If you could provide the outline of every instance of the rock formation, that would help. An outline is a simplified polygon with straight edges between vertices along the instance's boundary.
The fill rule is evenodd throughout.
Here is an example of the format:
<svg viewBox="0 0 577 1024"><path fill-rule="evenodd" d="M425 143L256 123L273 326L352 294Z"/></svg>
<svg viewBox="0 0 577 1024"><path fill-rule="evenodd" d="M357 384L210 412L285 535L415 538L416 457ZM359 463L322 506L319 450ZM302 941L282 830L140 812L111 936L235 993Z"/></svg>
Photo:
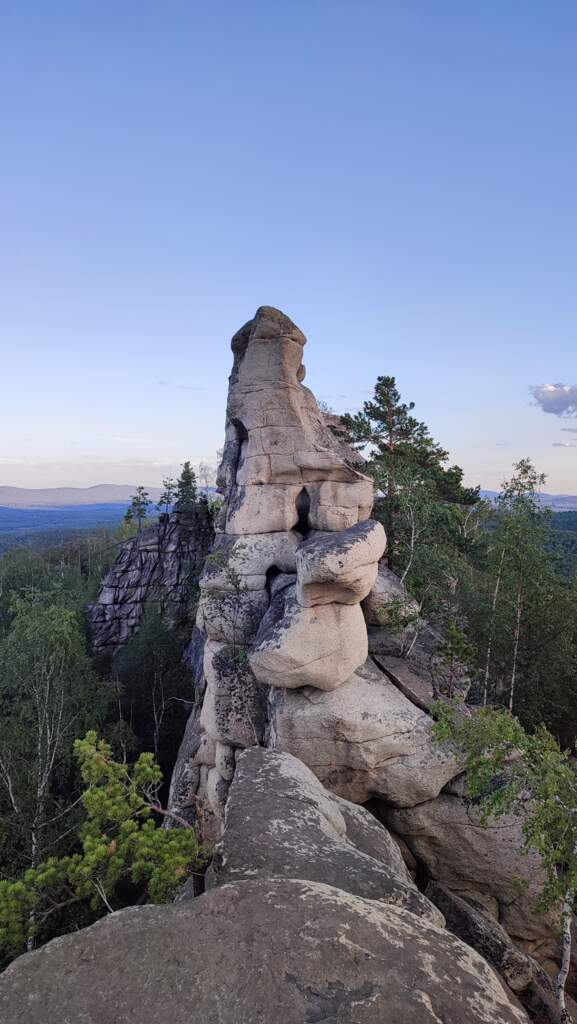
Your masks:
<svg viewBox="0 0 577 1024"><path fill-rule="evenodd" d="M531 907L542 876L539 865L520 855L520 828L473 829L461 785L462 765L452 750L439 747L431 735L430 705L439 682L431 673L438 636L431 627L418 622L418 609L398 579L380 562L386 542L382 526L369 518L372 504L371 483L328 427L310 391L303 385L303 335L282 313L264 306L233 339L234 364L230 380L224 455L218 478L225 502L213 553L200 583L202 595L194 644L198 669L197 711L191 716L172 782L173 807L193 818L200 811L206 834L214 839L221 834L229 789L242 751L256 744L294 755L335 795L358 804L368 802L393 833L419 878L440 881L450 891L483 907L525 951L548 965L558 950L558 937L551 920L538 920ZM529 880L527 892L519 894L512 879L516 874ZM464 676L459 689L465 695L469 682Z"/></svg>
<svg viewBox="0 0 577 1024"><path fill-rule="evenodd" d="M312 1024L320 1021L362 1024L527 1024L527 1016L483 957L443 927L443 914L415 888L387 831L366 811L327 792L309 769L289 755L252 748L240 754L228 799L225 830L216 850L207 893L191 900L184 897L173 906L132 908L111 915L84 931L59 939L15 961L0 978L0 1019L6 1024L156 1024L160 1021L212 1024Z"/></svg>
<svg viewBox="0 0 577 1024"><path fill-rule="evenodd" d="M88 614L93 648L96 653L112 654L126 644L141 622L146 602L151 599L160 601L170 621L181 622L187 615L192 589L201 571L214 536L207 505L200 502L194 510L186 512L175 510L167 516L161 516L159 524L150 527L122 544L114 564L104 579L97 600L90 606Z"/></svg>
<svg viewBox="0 0 577 1024"><path fill-rule="evenodd" d="M439 681L434 669L435 631L417 622L418 610L399 581L380 562L387 543L382 525L370 519L373 485L327 424L304 380L303 335L283 313L264 306L234 337L224 452L218 480L224 500L214 545L201 578L198 614L188 654L196 696L171 783L171 808L195 824L215 851L202 896L191 879L174 907L132 909L17 960L0 981L0 1018L8 1023L55 1024L64 1018L95 1024L201 1020L207 1024L305 1024L337 1020L341 1024L512 1024L529 1020L517 999L531 1010L532 1020L558 1024L546 978L537 961L550 967L559 939L551 921L536 919L530 903L541 878L540 862L521 857L518 822L482 830L464 796L463 765L452 749L439 747L432 736L429 709ZM529 880L526 893L515 888L515 874Z"/></svg>
<svg viewBox="0 0 577 1024"><path fill-rule="evenodd" d="M328 426L311 392L303 385L302 351L306 338L281 312L264 306L232 340L234 359L228 398L224 455L218 478L225 499L214 549L202 578L196 641L203 649L202 703L190 724L173 781L173 802L180 810L202 806L204 819L214 818L213 835L219 834L236 757L245 747L262 742L294 754L314 769L318 777L336 793L360 803L379 794L396 806L410 806L435 797L461 769L452 752L438 748L430 736L430 718L404 695L373 661L367 661L368 638L362 602L369 620L382 623L383 607L392 587L384 588L378 565L387 544L382 524L368 519L372 505L372 483L356 466Z"/></svg>

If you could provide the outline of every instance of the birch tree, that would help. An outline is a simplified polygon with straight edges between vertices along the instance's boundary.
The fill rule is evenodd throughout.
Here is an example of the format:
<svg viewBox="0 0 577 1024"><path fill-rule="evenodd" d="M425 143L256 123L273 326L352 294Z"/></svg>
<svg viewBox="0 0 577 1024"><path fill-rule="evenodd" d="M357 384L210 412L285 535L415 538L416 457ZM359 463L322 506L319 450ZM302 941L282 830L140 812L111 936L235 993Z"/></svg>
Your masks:
<svg viewBox="0 0 577 1024"><path fill-rule="evenodd" d="M512 814L521 819L524 849L538 851L545 873L545 880L536 908L543 913L553 911L559 915L560 935L559 969L556 981L556 995L562 1024L575 1024L567 1010L565 989L571 958L572 922L577 900L577 769L568 752L561 750L557 741L542 724L531 736L506 709L481 708L471 717L456 716L450 704L440 702L432 708L437 720L434 730L438 742L451 741L465 754L467 790L480 811L482 824L486 825L493 819Z"/></svg>
<svg viewBox="0 0 577 1024"><path fill-rule="evenodd" d="M108 701L107 690L92 671L80 620L74 611L50 600L50 595L15 599L12 626L0 644L0 809L10 841L11 862L14 868L37 865L40 859L67 829L66 816L74 804L74 796L65 804L61 795L68 787L73 741L90 723L98 720Z"/></svg>

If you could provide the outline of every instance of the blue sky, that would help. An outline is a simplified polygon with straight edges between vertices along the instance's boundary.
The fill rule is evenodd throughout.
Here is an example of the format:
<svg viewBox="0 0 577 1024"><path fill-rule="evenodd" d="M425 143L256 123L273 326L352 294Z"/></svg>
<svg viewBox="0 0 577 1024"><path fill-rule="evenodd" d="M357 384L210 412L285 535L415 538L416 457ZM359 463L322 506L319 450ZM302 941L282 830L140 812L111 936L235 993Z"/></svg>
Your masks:
<svg viewBox="0 0 577 1024"><path fill-rule="evenodd" d="M231 335L262 303L282 307L307 334L307 384L338 411L356 408L367 397L378 374L396 374L399 388L473 482L495 488L518 458L528 454L549 477L548 490L577 494L577 417L573 396L577 402L577 11L575 3L349 0L178 2L5 0L0 9L0 483L30 486L123 482L153 484L184 459L213 461L221 443ZM571 388L566 402L534 404L529 388L557 382Z"/></svg>

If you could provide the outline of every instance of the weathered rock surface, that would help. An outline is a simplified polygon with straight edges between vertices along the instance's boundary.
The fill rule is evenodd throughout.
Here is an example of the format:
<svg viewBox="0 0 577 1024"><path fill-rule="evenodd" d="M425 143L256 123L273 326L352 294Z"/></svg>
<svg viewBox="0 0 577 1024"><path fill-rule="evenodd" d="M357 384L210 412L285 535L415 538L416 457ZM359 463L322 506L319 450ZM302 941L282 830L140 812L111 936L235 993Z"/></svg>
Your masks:
<svg viewBox="0 0 577 1024"><path fill-rule="evenodd" d="M270 878L240 881L217 888L195 900L168 906L149 906L121 911L78 933L54 940L39 950L17 959L0 978L0 1019L6 1024L151 1024L169 1019L173 1024L274 1024L310 1024L323 1021L357 1024L527 1024L526 1014L506 993L496 974L478 954L445 930L408 911L346 893L329 885L293 879Z"/></svg>
<svg viewBox="0 0 577 1024"><path fill-rule="evenodd" d="M555 994L553 981L534 959L519 950L505 931L487 912L477 908L437 883L432 881L426 888L426 894L443 913L447 928L479 953L490 964L495 968L512 991L516 993L522 1004L527 1010L532 1020L540 1024L562 1024ZM568 996L568 1009L572 1016L576 1016L577 1006Z"/></svg>
<svg viewBox="0 0 577 1024"><path fill-rule="evenodd" d="M386 547L386 538L382 524L372 521L365 521L338 533L311 533L298 548L297 559L297 600L304 606L334 603L357 604L367 596L376 579L379 561Z"/></svg>
<svg viewBox="0 0 577 1024"><path fill-rule="evenodd" d="M160 600L170 622L183 622L189 613L191 595L213 541L214 534L206 503L199 503L195 510L187 513L176 511L121 545L115 563L105 577L98 598L87 610L94 652L114 653L128 641L141 622L146 602L151 599Z"/></svg>
<svg viewBox="0 0 577 1024"><path fill-rule="evenodd" d="M419 616L419 606L408 594L401 580L383 564L380 563L377 576L369 593L363 601L363 609L367 623L371 625L387 627L397 630L403 628Z"/></svg>
<svg viewBox="0 0 577 1024"><path fill-rule="evenodd" d="M558 936L550 918L537 915L533 909L545 876L537 854L522 854L521 822L515 818L503 818L494 826L482 827L474 807L460 796L444 792L440 797L411 808L383 808L383 818L393 832L400 835L430 877L452 892L479 905L496 910L498 921L521 949L541 960L557 954ZM515 878L526 880L524 888L515 883Z"/></svg>
<svg viewBox="0 0 577 1024"><path fill-rule="evenodd" d="M263 306L232 340L234 363L229 385L224 454L218 478L224 502L214 554L202 577L196 646L205 647L197 681L197 701L181 748L171 790L172 807L191 819L200 809L203 835L218 839L223 833L225 809L237 806L228 796L243 779L241 766L257 744L296 756L332 793L358 804L370 800L401 840L417 879L436 879L453 892L476 901L495 913L508 934L544 962L559 950L549 922L538 924L530 908L534 892L513 895L512 876L532 870L520 853L520 836L502 829L478 830L462 818L464 803L459 789L448 788L463 771L462 759L433 741L428 710L434 693L467 692L466 672L447 679L435 655L442 637L437 629L419 618L419 610L399 579L378 563L385 542L381 526L370 521L373 485L355 467L302 382L304 336L282 312ZM320 845L332 873L328 881L343 883L337 866L349 857L352 878L363 848L351 849L351 835L335 835L335 812L327 820L313 799L302 849ZM268 870L253 847L236 862L224 837L222 871ZM278 864L283 860L282 824L275 833L264 818L256 825L267 834ZM364 861L372 885L384 869L372 874ZM272 793L259 812L274 804ZM534 873L535 889L540 880L538 864ZM256 868L248 866L254 853Z"/></svg>
<svg viewBox="0 0 577 1024"><path fill-rule="evenodd" d="M403 907L443 927L443 916L415 887L404 865L397 846L387 831L369 812L326 791L309 768L290 755L253 747L240 755L227 801L224 833L215 851L207 882L210 887L249 878L297 878L329 884L348 892Z"/></svg>
<svg viewBox="0 0 577 1024"><path fill-rule="evenodd" d="M341 686L366 659L368 651L366 630L360 604L353 605L332 603L313 607L300 606L293 588L287 588L277 595L262 621L249 656L252 671L259 682L277 687L288 688L311 686L324 690L331 690Z"/></svg>
<svg viewBox="0 0 577 1024"><path fill-rule="evenodd" d="M409 660L404 658L375 654L373 657L375 662L402 693L417 707L424 711L429 711L431 704L435 698L432 681L430 675L414 671Z"/></svg>
<svg viewBox="0 0 577 1024"><path fill-rule="evenodd" d="M234 775L236 752L261 738L264 687L333 689L343 684L366 659L368 650L366 628L360 602L371 589L386 542L382 525L366 522L372 507L372 481L357 470L328 426L311 392L302 384L304 335L283 313L270 307L263 307L232 339L234 362L229 384L223 458L217 480L224 499L215 545L200 581L201 594L196 624L205 644L203 678L198 680L203 705L196 708L175 768L178 784L172 788L175 810L208 805L219 820L213 831L220 829L227 790Z"/></svg>
<svg viewBox="0 0 577 1024"><path fill-rule="evenodd" d="M482 912L463 899L436 882L430 882L426 890L428 896L443 913L448 928L460 938L475 949L499 972L511 989L517 992L525 990L533 980L537 967L534 961L516 947L501 925L487 914Z"/></svg>
<svg viewBox="0 0 577 1024"><path fill-rule="evenodd" d="M214 740L238 748L243 748L261 742L264 730L266 693L255 680L247 664L233 647L209 641L205 644L204 659L204 672L206 684L200 719L204 731Z"/></svg>
<svg viewBox="0 0 577 1024"><path fill-rule="evenodd" d="M270 696L270 745L291 753L310 767L327 788L356 803L362 803L378 794L395 807L410 807L438 796L445 784L463 769L452 750L439 747L430 734L431 719L407 699L400 690L369 660L336 690L326 693L309 687L297 690L278 689Z"/></svg>

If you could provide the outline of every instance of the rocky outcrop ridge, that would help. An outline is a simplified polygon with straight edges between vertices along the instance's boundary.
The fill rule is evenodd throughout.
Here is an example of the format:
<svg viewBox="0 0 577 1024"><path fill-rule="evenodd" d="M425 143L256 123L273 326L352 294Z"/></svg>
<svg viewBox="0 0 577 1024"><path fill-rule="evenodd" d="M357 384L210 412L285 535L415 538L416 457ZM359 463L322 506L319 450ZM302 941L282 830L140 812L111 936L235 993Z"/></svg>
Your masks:
<svg viewBox="0 0 577 1024"><path fill-rule="evenodd" d="M126 644L141 622L146 602L151 599L159 601L171 621L178 623L187 617L192 592L212 544L214 535L207 504L201 501L193 510L186 512L176 510L160 517L160 521L122 544L114 564L105 577L97 599L89 608L88 613L93 648L96 653L113 653Z"/></svg>
<svg viewBox="0 0 577 1024"><path fill-rule="evenodd" d="M333 1021L343 1024L519 1024L528 1020L516 997L532 1010L532 1020L558 1024L535 959L548 965L559 941L551 922L535 919L530 900L540 880L540 864L521 857L518 825L481 830L464 796L461 759L433 742L429 709L440 680L434 669L435 630L418 623L418 608L381 561L386 541L382 527L371 519L372 486L330 431L303 379L303 334L281 312L264 306L234 338L224 455L219 477L224 503L215 542L201 578L198 614L188 654L196 695L171 785L171 807L196 824L215 851L203 895L191 878L173 907L128 910L16 961L0 982L0 1009L8 1023L55 1024L68 1017L94 1024L203 1020L207 1024L309 1024ZM525 896L514 884L515 873L530 882Z"/></svg>
<svg viewBox="0 0 577 1024"><path fill-rule="evenodd" d="M117 912L83 932L57 939L36 952L21 957L0 977L0 1019L6 1024L60 1024L63 1020L88 1024L158 1024L159 1019L188 1024L193 1020L209 1024L309 1024L332 1021L350 1024L527 1024L528 1018L484 959L444 927L444 916L414 887L388 833L368 812L327 792L305 766L289 755L254 749L241 753L227 803L225 828L216 853L207 894L166 907L143 907Z"/></svg>
<svg viewBox="0 0 577 1024"><path fill-rule="evenodd" d="M372 503L372 482L357 469L327 426L311 392L303 384L302 352L306 338L281 312L264 306L232 340L234 361L229 390L224 455L218 478L225 500L214 551L200 582L201 596L195 642L203 652L202 700L188 730L173 780L172 801L181 811L202 806L204 822L212 818L212 835L220 834L226 797L240 750L260 742L294 754L313 768L319 778L335 792L359 803L379 794L396 806L410 806L436 797L461 768L451 751L440 750L431 739L429 715L410 701L368 655L368 635L362 604L370 621L382 622L384 604L392 589L384 587L378 565L387 544L382 524L369 519Z"/></svg>
<svg viewBox="0 0 577 1024"><path fill-rule="evenodd" d="M330 791L354 803L368 802L397 837L410 865L423 884L434 879L459 896L479 902L525 950L546 963L557 953L558 937L551 921L537 921L531 898L541 879L540 866L521 857L519 832L486 828L468 857L465 836L474 836L462 790L452 790L462 773L462 764L452 750L440 748L432 737L429 707L442 681L433 656L439 639L434 629L418 622L418 609L398 579L380 562L386 541L381 525L371 520L372 487L328 428L311 392L303 386L303 335L282 313L264 306L232 340L234 361L229 390L224 457L218 477L225 501L213 555L200 583L202 595L193 646L199 671L197 708L190 720L172 782L172 806L193 819L200 810L205 834L217 840L222 831L228 793L244 749L259 745L291 754L307 765ZM463 828L443 825L445 810L468 819ZM513 879L517 874L530 882L525 896L520 896ZM465 694L469 683L464 676L457 685Z"/></svg>

